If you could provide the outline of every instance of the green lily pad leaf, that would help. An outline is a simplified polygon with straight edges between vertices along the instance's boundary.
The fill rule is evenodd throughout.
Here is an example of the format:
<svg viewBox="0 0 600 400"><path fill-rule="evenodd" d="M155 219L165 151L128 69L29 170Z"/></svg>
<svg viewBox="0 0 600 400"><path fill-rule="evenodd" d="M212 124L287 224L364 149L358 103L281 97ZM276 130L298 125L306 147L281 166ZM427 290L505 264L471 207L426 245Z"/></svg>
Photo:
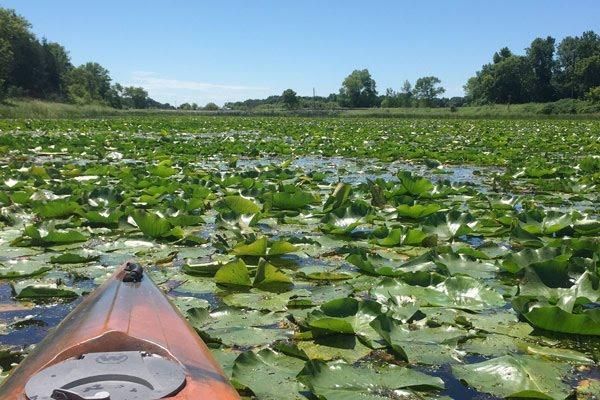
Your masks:
<svg viewBox="0 0 600 400"><path fill-rule="evenodd" d="M551 360L568 362L585 365L583 364L591 365L595 364L593 360L584 354L577 351L568 349L547 347L529 343L519 343L519 350L528 354L537 356L541 358L546 358Z"/></svg>
<svg viewBox="0 0 600 400"><path fill-rule="evenodd" d="M444 383L440 378L431 376L406 368L395 366L391 366L377 370L357 367L352 366L343 362L334 362L327 364L321 361L309 361L301 373L300 378L319 398L330 400L386 400L390 398L387 394L392 393L404 392L400 389L414 388L419 389L444 389Z"/></svg>
<svg viewBox="0 0 600 400"><path fill-rule="evenodd" d="M321 281L336 281L352 279L353 275L349 273L341 271L317 271L307 272L303 271L297 274L300 276L310 280Z"/></svg>
<svg viewBox="0 0 600 400"><path fill-rule="evenodd" d="M399 217L403 217L413 219L420 219L428 216L435 213L440 210L441 206L434 203L425 205L421 204L416 204L412 205L402 204L398 206L396 210Z"/></svg>
<svg viewBox="0 0 600 400"><path fill-rule="evenodd" d="M192 276L211 277L215 275L216 273L223 265L222 263L217 261L218 262L211 262L195 264L187 264L183 265L182 270L185 273Z"/></svg>
<svg viewBox="0 0 600 400"><path fill-rule="evenodd" d="M334 335L320 336L308 341L299 341L297 344L300 349L304 351L311 360L318 360L329 361L341 359L349 363L353 363L370 354L372 349L364 345L355 335L341 334L332 334Z"/></svg>
<svg viewBox="0 0 600 400"><path fill-rule="evenodd" d="M514 274L517 273L535 263L539 263L551 260L561 255L560 249L551 247L543 247L536 249L525 249L517 253L510 253L502 260L502 266L504 270Z"/></svg>
<svg viewBox="0 0 600 400"><path fill-rule="evenodd" d="M262 261L259 265L256 273L253 285L258 288L271 291L278 292L289 290L293 286L292 279L279 269L268 262Z"/></svg>
<svg viewBox="0 0 600 400"><path fill-rule="evenodd" d="M228 305L234 307L246 308L258 310L279 311L287 311L289 302L300 302L304 300L310 301L310 291L302 289L290 291L285 293L277 293L267 292L253 288L247 293L233 293L224 297L223 302Z"/></svg>
<svg viewBox="0 0 600 400"><path fill-rule="evenodd" d="M274 208L282 210L297 210L302 209L317 200L311 193L297 189L293 191L287 192L277 192L272 195L272 204Z"/></svg>
<svg viewBox="0 0 600 400"><path fill-rule="evenodd" d="M193 327L197 329L207 342L218 342L227 346L250 347L266 345L273 343L278 340L288 339L292 334L292 330L277 327L284 322L285 315L281 313L264 313L260 311L232 309L217 310L211 313L204 309L189 309L188 318Z"/></svg>
<svg viewBox="0 0 600 400"><path fill-rule="evenodd" d="M195 297L179 296L175 296L173 297L169 297L169 299L183 314L187 314L190 309L196 308L201 309L205 309L210 310L210 303L206 300Z"/></svg>
<svg viewBox="0 0 600 400"><path fill-rule="evenodd" d="M247 198L240 196L234 195L223 197L220 201L215 204L215 209L221 213L226 213L231 212L236 215L253 214L259 213L261 210L260 206L251 200Z"/></svg>
<svg viewBox="0 0 600 400"><path fill-rule="evenodd" d="M78 254L72 253L65 253L58 256L52 256L50 259L51 263L56 264L75 264L86 263L98 260L100 256L94 255L86 255L86 256Z"/></svg>
<svg viewBox="0 0 600 400"><path fill-rule="evenodd" d="M230 380L232 379L233 369L236 360L240 353L228 348L210 348L211 353L223 370L225 374ZM236 381L231 383L236 387L237 387Z"/></svg>
<svg viewBox="0 0 600 400"><path fill-rule="evenodd" d="M411 246L428 246L435 245L437 241L437 237L434 235L430 235L419 229L407 229L397 228L391 230L386 238L376 240L376 243L381 246L389 247L402 245Z"/></svg>
<svg viewBox="0 0 600 400"><path fill-rule="evenodd" d="M41 217L47 219L59 218L63 218L71 215L76 214L80 207L76 202L70 200L64 199L59 199L46 202L39 204L34 207L35 212Z"/></svg>
<svg viewBox="0 0 600 400"><path fill-rule="evenodd" d="M354 265L367 274L374 275L394 277L402 275L403 271L390 265L384 264L386 260L382 257L365 256L358 254L351 254L346 259L346 261Z"/></svg>
<svg viewBox="0 0 600 400"><path fill-rule="evenodd" d="M13 245L21 246L22 245L40 246L44 247L68 244L87 241L89 237L78 231L72 230L60 230L49 227L48 229L31 225L25 228L23 236L13 241Z"/></svg>
<svg viewBox="0 0 600 400"><path fill-rule="evenodd" d="M573 225L573 229L579 234L583 236L587 236L598 235L600 232L600 220L591 218L589 215L585 215L583 218L576 220Z"/></svg>
<svg viewBox="0 0 600 400"><path fill-rule="evenodd" d="M456 210L445 213L439 212L428 217L424 220L422 230L431 234L436 234L440 239L449 240L472 232L475 221L474 217L467 213L462 213Z"/></svg>
<svg viewBox="0 0 600 400"><path fill-rule="evenodd" d="M424 178L414 176L409 172L405 171L401 171L397 174L406 193L418 197L420 196L425 197L435 187L432 182Z"/></svg>
<svg viewBox="0 0 600 400"><path fill-rule="evenodd" d="M411 286L399 280L388 278L382 280L381 284L371 290L371 294L383 305L391 298L396 304L415 303L425 307L444 307L475 311L504 306L505 302L502 295L487 287L478 280L467 276L458 275L450 278L432 287Z"/></svg>
<svg viewBox="0 0 600 400"><path fill-rule="evenodd" d="M584 335L591 335L600 336L600 309L589 309L577 314L568 312L557 306L540 304L535 300L524 296L513 299L513 307L529 322L534 326L545 330L564 333Z"/></svg>
<svg viewBox="0 0 600 400"><path fill-rule="evenodd" d="M373 210L371 206L362 201L355 201L344 208L340 208L333 210L324 217L322 221L323 224L321 228L324 232L334 235L348 235L358 226L368 221L368 217Z"/></svg>
<svg viewBox="0 0 600 400"><path fill-rule="evenodd" d="M243 260L238 259L221 266L215 275L215 283L228 286L243 286L250 287L252 284L247 267Z"/></svg>
<svg viewBox="0 0 600 400"><path fill-rule="evenodd" d="M171 166L171 161L169 160L164 160L157 165L149 169L149 172L153 175L163 178L167 178L176 174L177 174L178 170L172 167Z"/></svg>
<svg viewBox="0 0 600 400"><path fill-rule="evenodd" d="M264 349L256 353L249 351L241 354L236 360L232 372L232 379L250 389L255 394L257 398L268 400L293 399L302 400L306 398L298 392L305 390L305 386L295 378L305 365L305 361L298 358L288 356L269 349Z"/></svg>
<svg viewBox="0 0 600 400"><path fill-rule="evenodd" d="M165 218L153 213L152 213L139 210L134 212L132 216L139 229L147 236L153 238L159 238L164 237L169 234L169 233L173 227L169 221Z"/></svg>
<svg viewBox="0 0 600 400"><path fill-rule="evenodd" d="M536 235L530 233L526 231L519 226L516 226L511 232L511 241L516 243L521 246L525 247L534 248L539 248L544 246L544 242Z"/></svg>
<svg viewBox="0 0 600 400"><path fill-rule="evenodd" d="M286 241L274 241L270 246L268 252L268 256L274 256L292 253L298 251L298 247Z"/></svg>
<svg viewBox="0 0 600 400"><path fill-rule="evenodd" d="M315 336L334 334L355 334L363 337L368 340L377 338L377 335L369 324L374 319L381 313L381 308L380 304L369 300L359 301L353 298L340 298L328 302L321 305L320 309L315 310L308 315L307 322L312 331Z"/></svg>
<svg viewBox="0 0 600 400"><path fill-rule="evenodd" d="M8 267L0 266L0 279L19 279L41 275L51 270L53 268L46 266L41 266L37 263L24 261L26 262L19 262L16 264Z"/></svg>
<svg viewBox="0 0 600 400"><path fill-rule="evenodd" d="M404 359L409 362L414 363L438 365L447 363L460 362L460 354L457 348L459 341L463 341L469 336L466 331L453 326L427 327L423 327L410 329L408 325L398 324L386 315L381 315L370 323L373 327L393 350Z"/></svg>
<svg viewBox="0 0 600 400"><path fill-rule="evenodd" d="M448 272L449 275L454 275L461 274L470 276L474 278L483 279L493 278L498 270L498 267L494 264L488 262L476 261L471 259L467 256L461 254L449 253L438 255L435 259L436 264Z"/></svg>
<svg viewBox="0 0 600 400"><path fill-rule="evenodd" d="M352 191L352 186L346 183L340 182L336 186L332 194L328 198L325 203L323 207L323 212L327 213L333 210L346 206L349 201L350 195Z"/></svg>
<svg viewBox="0 0 600 400"><path fill-rule="evenodd" d="M549 400L566 399L572 392L568 385L563 382L562 378L569 369L568 364L555 363L530 356L521 355L517 356L508 355L479 363L467 365L452 365L452 371L454 375L480 391L490 393L498 397L547 399Z"/></svg>
<svg viewBox="0 0 600 400"><path fill-rule="evenodd" d="M522 222L520 224L522 229L531 234L548 236L556 233L568 227L573 223L572 215L559 212L550 211L545 214L530 212L521 217Z"/></svg>
<svg viewBox="0 0 600 400"><path fill-rule="evenodd" d="M26 285L13 285L13 291L18 299L36 299L59 298L75 298L80 295L74 291L59 286L55 284L28 284Z"/></svg>
<svg viewBox="0 0 600 400"><path fill-rule="evenodd" d="M238 256L256 256L258 257L266 255L267 251L267 244L268 246L267 238L264 236L249 244L239 244L233 248L232 253Z"/></svg>
<svg viewBox="0 0 600 400"><path fill-rule="evenodd" d="M94 227L100 227L117 228L120 220L124 213L120 211L105 212L93 211L89 211L82 214L87 220L86 226L87 225Z"/></svg>

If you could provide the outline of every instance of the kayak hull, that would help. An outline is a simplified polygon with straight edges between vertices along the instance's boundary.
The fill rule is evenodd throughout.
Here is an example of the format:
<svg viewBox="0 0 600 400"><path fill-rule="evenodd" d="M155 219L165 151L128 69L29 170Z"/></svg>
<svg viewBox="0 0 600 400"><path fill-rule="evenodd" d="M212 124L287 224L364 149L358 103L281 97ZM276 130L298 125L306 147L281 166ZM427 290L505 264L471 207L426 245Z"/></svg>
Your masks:
<svg viewBox="0 0 600 400"><path fill-rule="evenodd" d="M124 268L120 267L114 275L81 302L34 350L12 373L0 388L0 399L28 400L24 392L25 385L31 376L44 369L73 357L88 353L122 351L146 351L177 362L183 367L186 375L186 384L180 392L165 399L190 400L208 399L217 400L239 399L238 393L231 385L206 345L175 307L168 300L147 275L139 282L123 282Z"/></svg>

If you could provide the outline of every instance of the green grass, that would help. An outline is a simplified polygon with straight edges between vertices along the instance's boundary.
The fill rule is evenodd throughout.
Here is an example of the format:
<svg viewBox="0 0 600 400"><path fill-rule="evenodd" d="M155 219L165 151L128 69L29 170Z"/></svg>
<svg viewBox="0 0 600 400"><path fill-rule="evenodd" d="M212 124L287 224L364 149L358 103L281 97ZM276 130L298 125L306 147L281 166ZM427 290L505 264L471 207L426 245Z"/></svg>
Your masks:
<svg viewBox="0 0 600 400"><path fill-rule="evenodd" d="M101 105L80 105L25 99L8 100L0 104L0 118L5 119L27 118L31 119L78 118L93 118L115 116L188 115L277 116L332 117L438 118L491 118L496 119L517 118L554 118L567 119L578 118L592 119L600 118L600 105L576 100L562 100L552 103L533 103L509 105L489 105L460 107L453 110L449 108L381 108L325 110L310 110L306 109L296 110L277 109L246 111L225 110L215 111L198 110L194 111L172 110L119 110Z"/></svg>
<svg viewBox="0 0 600 400"><path fill-rule="evenodd" d="M0 104L0 118L88 118L105 116L118 115L120 111L110 107L99 105L77 105L36 100L8 100Z"/></svg>

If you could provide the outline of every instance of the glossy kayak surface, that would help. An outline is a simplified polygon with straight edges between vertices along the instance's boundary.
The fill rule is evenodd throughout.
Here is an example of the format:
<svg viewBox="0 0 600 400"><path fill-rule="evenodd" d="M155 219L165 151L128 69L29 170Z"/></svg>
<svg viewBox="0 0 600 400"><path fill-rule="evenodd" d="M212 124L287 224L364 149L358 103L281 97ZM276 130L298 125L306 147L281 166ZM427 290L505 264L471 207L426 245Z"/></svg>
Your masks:
<svg viewBox="0 0 600 400"><path fill-rule="evenodd" d="M205 344L180 313L168 300L147 275L139 282L124 282L125 269L121 266L112 277L83 300L34 350L12 373L0 388L0 399L32 400L25 395L25 386L32 376L46 368L72 358L90 353L140 351L156 354L181 365L186 375L185 385L177 394L164 398L184 400L220 400L239 399L237 392L229 383L227 378Z"/></svg>

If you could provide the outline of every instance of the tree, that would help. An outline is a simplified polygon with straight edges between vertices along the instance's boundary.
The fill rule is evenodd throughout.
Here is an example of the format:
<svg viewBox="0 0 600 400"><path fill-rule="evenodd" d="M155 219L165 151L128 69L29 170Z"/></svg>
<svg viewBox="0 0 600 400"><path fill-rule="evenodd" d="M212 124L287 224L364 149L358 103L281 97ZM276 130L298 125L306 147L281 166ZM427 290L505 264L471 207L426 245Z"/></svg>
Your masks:
<svg viewBox="0 0 600 400"><path fill-rule="evenodd" d="M111 86L108 92L106 93L105 98L108 105L114 108L121 109L123 108L123 103L124 101L123 96L124 88L119 83L115 83L115 84Z"/></svg>
<svg viewBox="0 0 600 400"><path fill-rule="evenodd" d="M412 96L412 87L411 83L407 80L405 80L402 86L402 93Z"/></svg>
<svg viewBox="0 0 600 400"><path fill-rule="evenodd" d="M10 47L10 43L6 40L0 37L0 100L4 99L6 92L6 83L10 73L11 65L13 58L13 54Z"/></svg>
<svg viewBox="0 0 600 400"><path fill-rule="evenodd" d="M439 85L441 84L441 80L434 76L426 76L418 79L415 84L414 90L414 94L417 99L424 101L427 106L431 106L436 98L441 94L445 93L445 89Z"/></svg>
<svg viewBox="0 0 600 400"><path fill-rule="evenodd" d="M574 75L576 80L576 84L577 92L585 94L591 89L600 85L600 51L597 55L585 58L576 62Z"/></svg>
<svg viewBox="0 0 600 400"><path fill-rule="evenodd" d="M586 59L600 55L600 36L592 31L588 31L579 36L571 37L571 36L564 38L557 47L556 52L557 56L554 75L554 84L561 97L581 98L585 93L586 84L582 85L579 80L586 75L585 70L590 71L586 65L593 66L593 61L585 61Z"/></svg>
<svg viewBox="0 0 600 400"><path fill-rule="evenodd" d="M299 100L295 91L291 89L287 89L285 90L284 90L281 96L283 104L284 104L287 109L293 109L299 106Z"/></svg>
<svg viewBox="0 0 600 400"><path fill-rule="evenodd" d="M528 59L522 56L510 56L494 66L492 70L492 79L491 84L488 89L487 97L494 103L521 103L531 101L531 89L533 85L534 78L532 69Z"/></svg>
<svg viewBox="0 0 600 400"><path fill-rule="evenodd" d="M493 63L496 64L514 55L508 47L504 47L498 52L494 53L493 58Z"/></svg>
<svg viewBox="0 0 600 400"><path fill-rule="evenodd" d="M45 97L55 97L59 99L63 99L66 98L66 77L70 70L73 69L68 53L64 47L57 43L49 42L44 39L42 45L45 72L44 87Z"/></svg>
<svg viewBox="0 0 600 400"><path fill-rule="evenodd" d="M549 36L546 39L538 38L532 41L530 47L525 51L533 70L533 82L531 90L532 100L540 102L545 102L553 100L554 96L554 89L551 82L555 63L554 59L555 43L555 39Z"/></svg>
<svg viewBox="0 0 600 400"><path fill-rule="evenodd" d="M125 87L123 90L123 102L126 107L130 108L139 109L143 109L147 108L148 92L141 87L135 87Z"/></svg>
<svg viewBox="0 0 600 400"><path fill-rule="evenodd" d="M378 98L377 96L376 83L372 78L367 68L362 70L355 70L344 79L340 92L341 102L343 106L356 107L372 107L377 105Z"/></svg>
<svg viewBox="0 0 600 400"><path fill-rule="evenodd" d="M6 86L20 88L24 93L36 97L42 97L42 92L41 87L44 79L43 54L41 46L33 34L30 30L31 26L27 20L20 16L13 10L0 8L0 38L7 42L9 50L12 55L6 78Z"/></svg>
<svg viewBox="0 0 600 400"><path fill-rule="evenodd" d="M209 111L217 111L219 110L219 106L216 104L212 102L210 102L205 105L204 110Z"/></svg>
<svg viewBox="0 0 600 400"><path fill-rule="evenodd" d="M183 103L177 108L181 110L185 110L187 111L192 110L192 106L189 103L185 102L187 103Z"/></svg>
<svg viewBox="0 0 600 400"><path fill-rule="evenodd" d="M111 80L108 69L107 70L97 63L89 62L71 70L67 76L69 98L73 101L79 103L107 103L109 92L111 88L110 84Z"/></svg>

